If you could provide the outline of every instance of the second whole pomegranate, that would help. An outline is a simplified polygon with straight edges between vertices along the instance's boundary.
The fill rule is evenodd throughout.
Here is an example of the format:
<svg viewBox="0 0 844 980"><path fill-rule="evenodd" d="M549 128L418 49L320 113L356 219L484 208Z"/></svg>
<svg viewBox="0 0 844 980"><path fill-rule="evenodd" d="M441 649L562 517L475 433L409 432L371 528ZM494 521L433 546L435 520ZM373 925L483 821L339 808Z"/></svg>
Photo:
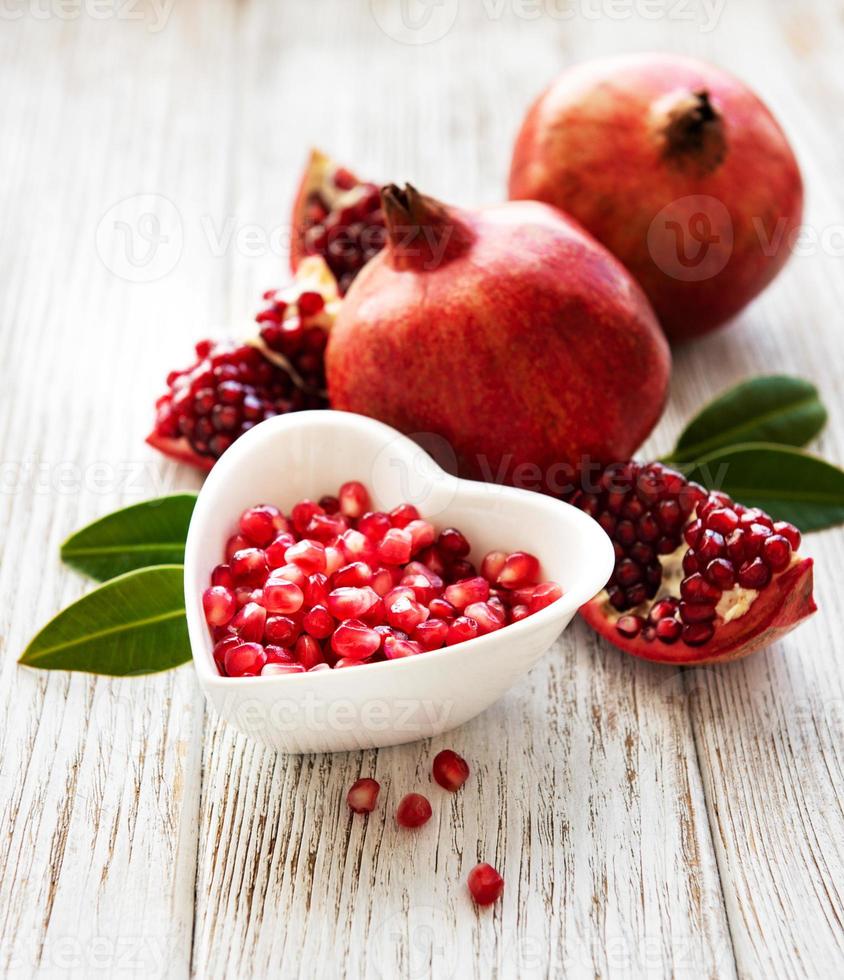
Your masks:
<svg viewBox="0 0 844 980"><path fill-rule="evenodd" d="M621 264L577 225L553 207L533 202L508 203L475 211L451 208L408 187L389 186L381 194L388 239L385 249L365 266L350 287L331 334L325 360L331 406L375 417L411 435L438 435L450 444L460 475L542 490L567 479L584 464L627 458L647 436L663 411L670 368L669 349L647 300Z"/></svg>

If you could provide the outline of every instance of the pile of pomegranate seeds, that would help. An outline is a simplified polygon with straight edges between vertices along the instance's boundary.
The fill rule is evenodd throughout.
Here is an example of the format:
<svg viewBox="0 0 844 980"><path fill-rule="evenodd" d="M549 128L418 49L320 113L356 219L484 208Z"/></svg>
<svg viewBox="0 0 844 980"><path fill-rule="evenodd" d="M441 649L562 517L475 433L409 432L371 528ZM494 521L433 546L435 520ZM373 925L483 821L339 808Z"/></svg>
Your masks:
<svg viewBox="0 0 844 980"><path fill-rule="evenodd" d="M242 513L238 529L227 542L224 563L215 567L202 598L205 616L215 642L214 659L221 674L232 677L263 676L351 666L411 656L457 644L515 623L549 605L563 594L556 582L539 582L539 561L525 552L489 552L478 571L468 558L472 547L460 531L450 527L439 532L409 504L401 504L389 513L371 511L368 491L360 482L347 482L335 496L298 502L287 517L272 505L258 505Z"/></svg>

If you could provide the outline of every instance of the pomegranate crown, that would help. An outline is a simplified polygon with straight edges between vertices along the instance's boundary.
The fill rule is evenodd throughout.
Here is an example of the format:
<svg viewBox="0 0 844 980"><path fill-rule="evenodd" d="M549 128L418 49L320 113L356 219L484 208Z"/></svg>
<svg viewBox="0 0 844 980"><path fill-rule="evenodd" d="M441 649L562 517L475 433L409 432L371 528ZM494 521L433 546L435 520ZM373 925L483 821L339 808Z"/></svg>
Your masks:
<svg viewBox="0 0 844 980"><path fill-rule="evenodd" d="M382 187L381 198L387 231L387 245L389 258L396 268L420 271L432 271L462 254L470 247L475 237L463 212L422 194L409 183L402 188L394 183Z"/></svg>

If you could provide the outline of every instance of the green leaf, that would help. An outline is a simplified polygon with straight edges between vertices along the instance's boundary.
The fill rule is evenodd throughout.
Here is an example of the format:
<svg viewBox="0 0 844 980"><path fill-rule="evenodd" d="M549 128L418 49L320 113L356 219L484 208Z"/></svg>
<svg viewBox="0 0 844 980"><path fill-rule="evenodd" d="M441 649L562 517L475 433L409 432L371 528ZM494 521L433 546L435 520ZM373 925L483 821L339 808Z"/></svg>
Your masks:
<svg viewBox="0 0 844 980"><path fill-rule="evenodd" d="M131 571L100 586L74 603L51 620L31 642L19 660L23 665L45 669L70 670L117 676L144 674L166 670L186 662L191 657L185 613L183 570L182 565L166 565Z"/></svg>
<svg viewBox="0 0 844 980"><path fill-rule="evenodd" d="M762 508L776 519L789 521L804 531L817 530L844 522L844 472L821 459L794 448L762 443L755 443L729 447L706 456L691 467L684 467L688 476L710 489L722 489L743 504Z"/></svg>
<svg viewBox="0 0 844 980"><path fill-rule="evenodd" d="M184 559L184 548L188 527L196 500L196 494L183 493L138 503L114 512L93 522L69 537L61 547L61 557L66 563L102 582L136 568L156 565L181 563Z"/></svg>
<svg viewBox="0 0 844 980"><path fill-rule="evenodd" d="M748 380L723 393L707 406L686 426L667 461L678 463L691 463L712 452L729 446L753 442L764 442L803 447L822 430L828 417L815 386L803 379L786 376L763 376Z"/></svg>

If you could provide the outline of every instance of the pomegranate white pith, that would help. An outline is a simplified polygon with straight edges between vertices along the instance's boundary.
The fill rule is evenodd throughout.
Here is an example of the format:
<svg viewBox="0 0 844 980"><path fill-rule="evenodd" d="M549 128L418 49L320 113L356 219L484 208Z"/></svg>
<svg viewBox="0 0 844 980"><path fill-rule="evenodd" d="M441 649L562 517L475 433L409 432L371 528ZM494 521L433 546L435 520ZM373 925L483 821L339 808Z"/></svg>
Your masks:
<svg viewBox="0 0 844 980"><path fill-rule="evenodd" d="M614 644L637 657L675 663L704 663L738 658L767 645L816 610L812 595L812 561L799 557L800 532L790 524L774 521L760 509L745 507L719 491L710 492L663 465L630 462L606 468L592 492L577 491L568 499L599 521L614 542L616 567L604 591L580 610L586 621Z"/></svg>

